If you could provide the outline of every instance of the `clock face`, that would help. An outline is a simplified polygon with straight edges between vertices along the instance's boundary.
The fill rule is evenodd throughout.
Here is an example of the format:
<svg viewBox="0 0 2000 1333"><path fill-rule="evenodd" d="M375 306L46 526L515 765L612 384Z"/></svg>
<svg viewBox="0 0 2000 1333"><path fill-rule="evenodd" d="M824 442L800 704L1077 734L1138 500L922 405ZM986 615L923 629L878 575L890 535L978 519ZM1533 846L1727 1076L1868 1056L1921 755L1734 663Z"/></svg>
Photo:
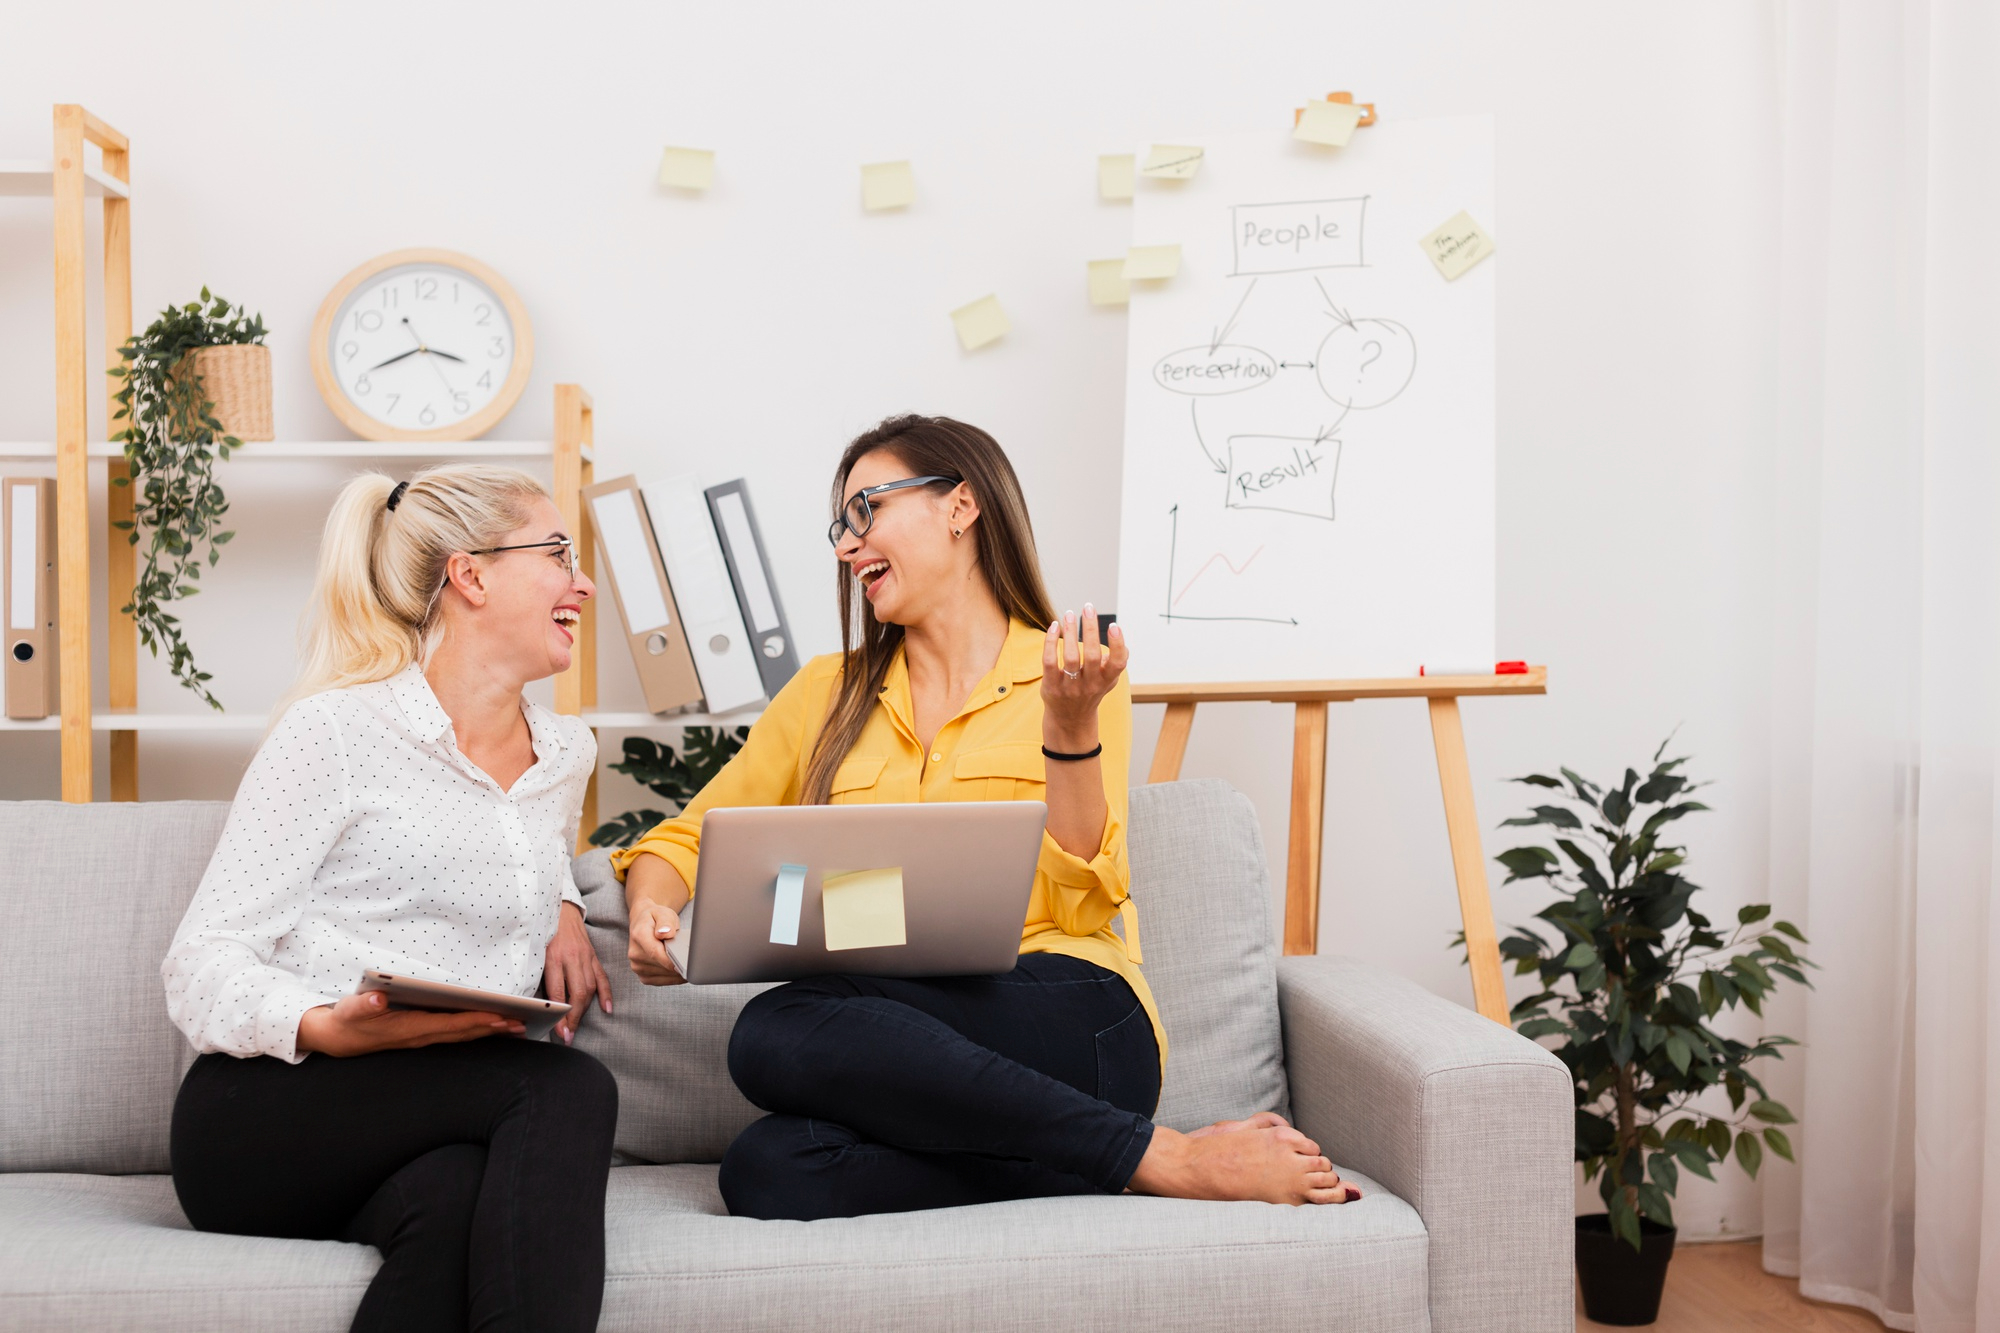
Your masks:
<svg viewBox="0 0 2000 1333"><path fill-rule="evenodd" d="M507 303L484 281L465 270L434 261L394 265L364 279L347 295L330 322L324 353L333 380L351 408L391 431L415 433L449 429L469 423L493 403L508 385L518 349Z"/></svg>

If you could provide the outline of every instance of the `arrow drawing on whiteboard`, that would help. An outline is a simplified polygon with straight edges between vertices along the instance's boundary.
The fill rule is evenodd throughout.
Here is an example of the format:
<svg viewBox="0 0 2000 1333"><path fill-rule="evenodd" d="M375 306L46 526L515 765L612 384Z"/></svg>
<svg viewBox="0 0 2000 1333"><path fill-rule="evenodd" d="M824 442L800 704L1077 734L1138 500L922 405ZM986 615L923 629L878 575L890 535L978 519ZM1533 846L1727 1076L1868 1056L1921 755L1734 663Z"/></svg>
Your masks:
<svg viewBox="0 0 2000 1333"><path fill-rule="evenodd" d="M1253 278L1246 288L1235 309L1219 331L1213 330L1209 351L1211 357L1226 339L1233 328L1249 295L1254 290L1257 280Z"/></svg>
<svg viewBox="0 0 2000 1333"><path fill-rule="evenodd" d="M1175 595L1178 524L1178 503L1169 508L1170 524L1170 550L1167 591L1167 609L1161 613L1161 618L1171 621L1182 620L1208 622L1254 622L1298 626L1297 618L1286 618L1247 616L1194 616L1173 612L1172 607L1180 599ZM1183 596L1219 558L1235 574L1241 574L1263 550L1261 546L1239 566L1218 552L1210 558L1180 592L1179 596Z"/></svg>
<svg viewBox="0 0 2000 1333"><path fill-rule="evenodd" d="M1210 452L1202 435L1199 420L1199 399L1190 398L1191 420L1196 440L1216 473L1223 474L1227 472L1227 467Z"/></svg>

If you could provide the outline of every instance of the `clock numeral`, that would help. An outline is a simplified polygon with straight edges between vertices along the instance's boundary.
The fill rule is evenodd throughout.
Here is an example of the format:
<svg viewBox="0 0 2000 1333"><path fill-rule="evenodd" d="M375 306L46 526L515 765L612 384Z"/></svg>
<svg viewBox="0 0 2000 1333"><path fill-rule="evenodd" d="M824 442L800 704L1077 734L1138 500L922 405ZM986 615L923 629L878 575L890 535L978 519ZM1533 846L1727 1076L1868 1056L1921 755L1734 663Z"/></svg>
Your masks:
<svg viewBox="0 0 2000 1333"><path fill-rule="evenodd" d="M388 401L387 414L393 414L402 395L397 393L386 394Z"/></svg>
<svg viewBox="0 0 2000 1333"><path fill-rule="evenodd" d="M368 374L363 374L354 383L354 390L358 395L366 396L373 390Z"/></svg>
<svg viewBox="0 0 2000 1333"><path fill-rule="evenodd" d="M481 373L479 378L476 382L476 386L487 389L492 388L490 369Z"/></svg>
<svg viewBox="0 0 2000 1333"><path fill-rule="evenodd" d="M460 282L454 281L452 285L452 295L453 303L456 304L460 301Z"/></svg>
<svg viewBox="0 0 2000 1333"><path fill-rule="evenodd" d="M426 425L433 424L437 417L432 407L427 403L418 416L419 423Z"/></svg>
<svg viewBox="0 0 2000 1333"><path fill-rule="evenodd" d="M384 308L395 308L399 302L399 292L394 286L385 286L381 291L381 303Z"/></svg>
<svg viewBox="0 0 2000 1333"><path fill-rule="evenodd" d="M342 352L345 359L349 361L353 360L358 353L358 343L350 340L342 345Z"/></svg>
<svg viewBox="0 0 2000 1333"><path fill-rule="evenodd" d="M495 336L490 339L488 357L497 358L504 356L506 352L505 341L501 336Z"/></svg>
<svg viewBox="0 0 2000 1333"><path fill-rule="evenodd" d="M481 326L489 326L491 321L492 307L488 304L482 303L475 307L476 325Z"/></svg>
<svg viewBox="0 0 2000 1333"><path fill-rule="evenodd" d="M382 327L383 321L382 315L378 312L373 310L356 311L355 318L355 329L360 332L373 332L378 330Z"/></svg>
<svg viewBox="0 0 2000 1333"><path fill-rule="evenodd" d="M415 300L430 301L436 299L439 282L434 278L416 277L413 282Z"/></svg>
<svg viewBox="0 0 2000 1333"><path fill-rule="evenodd" d="M462 414L469 410L469 395L464 391L453 391L452 395L455 412Z"/></svg>

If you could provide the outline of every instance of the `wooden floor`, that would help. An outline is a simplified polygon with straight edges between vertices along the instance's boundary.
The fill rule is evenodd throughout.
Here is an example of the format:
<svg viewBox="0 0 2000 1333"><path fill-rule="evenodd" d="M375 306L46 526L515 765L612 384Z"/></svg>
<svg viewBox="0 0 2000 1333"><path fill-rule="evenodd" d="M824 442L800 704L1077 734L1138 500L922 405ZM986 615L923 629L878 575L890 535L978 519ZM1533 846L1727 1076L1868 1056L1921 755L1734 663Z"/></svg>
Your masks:
<svg viewBox="0 0 2000 1333"><path fill-rule="evenodd" d="M1884 1327L1873 1315L1853 1307L1827 1304L1801 1297L1796 1280L1770 1275L1761 1268L1761 1241L1680 1246L1671 1260L1658 1321L1650 1327L1657 1333L1778 1333L1882 1333ZM1576 1326L1579 1331L1610 1328L1584 1318L1579 1295Z"/></svg>

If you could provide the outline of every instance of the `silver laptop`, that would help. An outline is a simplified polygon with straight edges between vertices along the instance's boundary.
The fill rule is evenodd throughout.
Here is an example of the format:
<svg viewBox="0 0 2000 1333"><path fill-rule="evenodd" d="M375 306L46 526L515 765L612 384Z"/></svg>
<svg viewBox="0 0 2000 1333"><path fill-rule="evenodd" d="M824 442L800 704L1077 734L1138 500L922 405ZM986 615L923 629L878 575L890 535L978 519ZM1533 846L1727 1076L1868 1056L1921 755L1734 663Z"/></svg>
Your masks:
<svg viewBox="0 0 2000 1333"><path fill-rule="evenodd" d="M1015 965L1047 812L1038 800L716 808L703 816L695 895L668 952L686 980L698 984L779 981L840 972L881 976L983 975L1010 972Z"/></svg>

